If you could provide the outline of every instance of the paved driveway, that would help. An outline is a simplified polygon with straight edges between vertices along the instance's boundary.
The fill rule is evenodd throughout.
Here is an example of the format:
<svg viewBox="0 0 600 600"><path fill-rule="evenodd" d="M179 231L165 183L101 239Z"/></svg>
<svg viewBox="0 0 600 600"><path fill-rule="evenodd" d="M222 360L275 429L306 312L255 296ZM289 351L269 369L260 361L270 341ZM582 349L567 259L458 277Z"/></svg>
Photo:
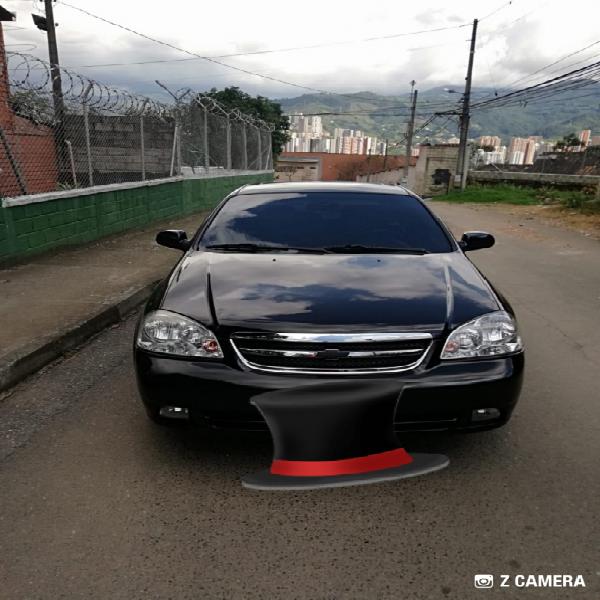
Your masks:
<svg viewBox="0 0 600 600"><path fill-rule="evenodd" d="M238 477L266 465L271 454L268 436L227 432L197 434L158 429L146 421L136 397L130 358L133 318L101 335L84 348L15 389L0 405L0 597L12 600L24 598L309 598L364 599L511 598L572 599L599 598L600 398L600 243L569 233L546 228L498 210L435 204L434 208L455 230L488 229L498 234L497 248L473 253L473 260L509 295L519 316L528 351L526 380L522 398L511 423L501 430L471 435L411 434L405 444L413 450L434 449L451 455L451 468L428 477L374 486L286 494L253 492L242 489ZM586 589L473 589L475 574L583 574Z"/></svg>

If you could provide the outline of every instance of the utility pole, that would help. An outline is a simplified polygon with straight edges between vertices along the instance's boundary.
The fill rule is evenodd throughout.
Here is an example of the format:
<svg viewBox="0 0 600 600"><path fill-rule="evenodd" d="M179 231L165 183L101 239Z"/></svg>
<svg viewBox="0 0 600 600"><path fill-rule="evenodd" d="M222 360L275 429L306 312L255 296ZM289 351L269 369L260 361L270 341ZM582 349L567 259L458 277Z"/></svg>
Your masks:
<svg viewBox="0 0 600 600"><path fill-rule="evenodd" d="M52 83L53 99L55 116L61 129L63 125L64 113L64 104L62 92L62 85L57 46L55 24L53 12L52 0L44 0L45 9L50 68Z"/></svg>
<svg viewBox="0 0 600 600"><path fill-rule="evenodd" d="M45 19L34 14L33 17L34 22L38 28L47 33L50 68L50 75L52 83L52 88L55 126L54 124L55 142L59 174L58 175L59 181L62 181L69 169L68 147L66 143L65 114L61 75L58 54L54 16L53 11L52 0L44 0L45 12ZM73 177L71 172L68 177Z"/></svg>
<svg viewBox="0 0 600 600"><path fill-rule="evenodd" d="M385 141L384 159L383 162L383 171L387 170L386 169L387 164L388 150L389 138L386 138Z"/></svg>
<svg viewBox="0 0 600 600"><path fill-rule="evenodd" d="M406 152L403 176L406 184L408 178L409 164L412 153L412 147L414 131L416 108L418 90L414 89L412 92L412 100L411 113L406 139ZM411 84L413 88L415 83L413 80Z"/></svg>
<svg viewBox="0 0 600 600"><path fill-rule="evenodd" d="M467 150L468 144L467 145L470 116L470 100L473 66L475 51L478 20L474 19L473 24L468 65L463 102L462 110L460 118L460 140L457 164L457 176L460 182L460 190L464 191L466 185L468 170Z"/></svg>

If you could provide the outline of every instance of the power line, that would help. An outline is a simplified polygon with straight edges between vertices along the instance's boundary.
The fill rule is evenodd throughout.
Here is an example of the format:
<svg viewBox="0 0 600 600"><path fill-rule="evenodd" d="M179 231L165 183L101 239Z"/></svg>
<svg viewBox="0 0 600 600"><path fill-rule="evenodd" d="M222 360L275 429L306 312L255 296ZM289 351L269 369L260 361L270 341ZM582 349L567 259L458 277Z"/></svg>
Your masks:
<svg viewBox="0 0 600 600"><path fill-rule="evenodd" d="M269 75L257 73L240 67L233 66L210 57L201 55L196 53L176 46L168 42L163 41L128 27L115 22L63 1L61 4L91 17L138 36L150 41L209 62L225 68L231 69L245 74L266 79L282 84L320 93L330 93L323 90L283 80Z"/></svg>
<svg viewBox="0 0 600 600"><path fill-rule="evenodd" d="M383 107L376 107L365 109L361 109L346 111L333 111L307 112L303 111L295 113L287 113L289 117L294 114L302 114L302 116L357 116L361 115L374 116L408 116L410 109L410 103ZM417 104L418 108L430 109L438 107L447 108L455 108L455 106L446 102L427 103L427 100ZM388 113L374 114L385 110L395 110L393 111L405 110L409 111L406 115L402 114L386 114Z"/></svg>
<svg viewBox="0 0 600 600"><path fill-rule="evenodd" d="M600 76L600 61L586 66L522 89L513 91L493 99L479 101L473 104L473 108L479 109L495 106L504 106L517 103L528 102L533 98L541 98L558 94L558 93L573 89L577 89L598 83L594 76Z"/></svg>
<svg viewBox="0 0 600 600"><path fill-rule="evenodd" d="M596 82L596 80L582 79L580 78L585 75L593 75L597 74L600 61L569 72L528 87L505 94L494 99L481 101L475 104L476 107L486 106L491 104L504 103L508 100L512 101L513 97L518 97L521 102L521 96L533 93L541 93L536 90L548 93L555 94L561 91L574 87L580 87Z"/></svg>
<svg viewBox="0 0 600 600"><path fill-rule="evenodd" d="M63 1L61 4L88 16L101 21L150 41L217 65L225 68L256 77L260 77L274 82L318 93L329 94L336 93L329 91L288 81L275 77L228 64L209 56L205 56L179 47L175 45L153 37L111 20L100 16L81 8ZM389 36L380 36L380 39L397 36L399 34L393 34ZM463 25L449 27L448 29L455 29L465 26ZM347 96L350 94L336 94L342 96ZM357 100L356 94L351 95ZM446 28L436 28L441 30Z"/></svg>
<svg viewBox="0 0 600 600"><path fill-rule="evenodd" d="M97 68L127 66L136 66L154 64L182 63L199 60L203 57L199 57L163 59L155 59L143 61L85 64L71 66L74 68ZM217 59L247 56L261 54L283 52L288 52L313 48L325 47L331 45L337 45L355 43L362 43L385 38L374 38L365 40L332 42L331 44L325 44L313 46L303 46L292 48L268 50L251 52L236 53L210 56L210 58ZM412 52L422 50L463 43L462 39L457 41L410 48L405 49L406 52Z"/></svg>
<svg viewBox="0 0 600 600"><path fill-rule="evenodd" d="M570 101L575 100L582 98L590 97L594 96L600 100L600 96L598 90L597 90L588 93L574 96L568 96L565 98L559 98L551 99L546 101L547 104L554 104L558 102L565 102L566 99ZM537 99L535 98L528 102L531 103L535 103L545 98Z"/></svg>
<svg viewBox="0 0 600 600"><path fill-rule="evenodd" d="M505 8L506 8L511 5L512 5L512 0L509 0L509 1L500 6L496 9L490 13L485 16L478 19L479 21L480 22L491 17ZM466 24L469 25L471 24Z"/></svg>
<svg viewBox="0 0 600 600"><path fill-rule="evenodd" d="M536 12L541 10L553 0L546 0L544 3L530 10L509 22L505 24L501 25L502 30L505 30L521 20ZM512 82L512 83L497 89L494 84L494 91L487 94L489 96L497 96L499 90L508 90L516 82ZM490 71L490 77L491 75L491 69Z"/></svg>
<svg viewBox="0 0 600 600"><path fill-rule="evenodd" d="M508 27L532 14L541 10L548 4L553 0L547 0L544 3L528 11L515 19L506 24L501 27L505 29Z"/></svg>
<svg viewBox="0 0 600 600"><path fill-rule="evenodd" d="M466 25L459 25L449 27L437 28L425 30L392 34L384 36L369 37L356 40L346 40L334 42L326 42L310 45L261 50L217 55L213 55L206 58L219 59L259 55L290 52L361 43L366 43L391 39L421 34L461 28ZM139 61L108 63L101 63L85 65L76 65L77 68L87 68L125 66L182 62L186 62L204 59L205 57L195 56L188 58L158 59ZM406 49L406 51L414 51L439 47L462 42L462 41L415 47Z"/></svg>
<svg viewBox="0 0 600 600"><path fill-rule="evenodd" d="M567 54L560 58L538 69L532 73L526 76L520 78L514 81L506 87L511 87L517 83L525 80L530 79L537 74L545 71L549 68L554 66L571 57L581 53L594 46L600 44L600 40L597 40L589 45Z"/></svg>

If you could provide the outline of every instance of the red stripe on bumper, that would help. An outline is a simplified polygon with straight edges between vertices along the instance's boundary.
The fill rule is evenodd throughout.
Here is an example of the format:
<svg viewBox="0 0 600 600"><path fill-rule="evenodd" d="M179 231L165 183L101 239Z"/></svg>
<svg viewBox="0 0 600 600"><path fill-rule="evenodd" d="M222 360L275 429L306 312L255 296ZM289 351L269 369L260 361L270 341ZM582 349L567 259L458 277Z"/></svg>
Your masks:
<svg viewBox="0 0 600 600"><path fill-rule="evenodd" d="M298 477L309 477L330 476L367 473L373 471L397 467L411 463L413 458L402 448L355 458L327 461L301 461L273 460L270 471L271 474Z"/></svg>

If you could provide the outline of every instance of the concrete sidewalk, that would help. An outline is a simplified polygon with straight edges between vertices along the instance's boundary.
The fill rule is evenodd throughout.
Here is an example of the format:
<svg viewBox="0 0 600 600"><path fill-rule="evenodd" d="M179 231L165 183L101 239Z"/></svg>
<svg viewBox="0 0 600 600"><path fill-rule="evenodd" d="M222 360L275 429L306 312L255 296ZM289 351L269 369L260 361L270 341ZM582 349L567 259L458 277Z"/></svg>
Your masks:
<svg viewBox="0 0 600 600"><path fill-rule="evenodd" d="M156 232L162 229L185 229L190 237L195 232L207 213L197 214L159 223L148 228L114 236L80 247L65 249L33 258L26 263L0 269L0 391L6 389L103 329L115 323L147 298L155 283L167 274L181 254L177 251L159 247L154 241Z"/></svg>

